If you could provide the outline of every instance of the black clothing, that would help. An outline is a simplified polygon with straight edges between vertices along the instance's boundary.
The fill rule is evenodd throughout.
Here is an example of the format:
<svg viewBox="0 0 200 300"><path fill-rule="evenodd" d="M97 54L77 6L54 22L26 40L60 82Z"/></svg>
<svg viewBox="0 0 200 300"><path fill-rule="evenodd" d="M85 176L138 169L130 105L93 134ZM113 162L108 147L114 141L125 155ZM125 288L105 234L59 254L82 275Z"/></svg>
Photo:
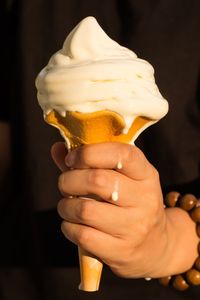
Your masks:
<svg viewBox="0 0 200 300"><path fill-rule="evenodd" d="M168 0L90 0L86 1L76 0L69 1L29 0L14 1L5 1L4 16L1 20L1 27L4 43L1 47L2 55L3 76L1 80L3 95L1 101L0 118L11 123L13 145L12 180L9 199L1 199L1 224L0 228L1 244L0 264L5 266L42 265L49 266L74 265L78 258L71 254L76 252L75 247L63 237L60 231L60 220L55 210L57 202L60 197L57 188L57 177L59 173L50 156L50 147L55 141L62 140L57 131L43 122L42 112L37 102L36 93L34 82L38 73L47 63L51 55L60 48L66 36L77 23L83 18L90 15L94 16L108 35L123 45L132 49L141 58L148 60L155 69L156 82L162 94L169 102L169 113L165 118L144 132L135 143L142 148L147 157L159 171L164 192L173 188L177 189L181 192L192 192L200 196L200 81L199 65L200 59L200 19L199 15L200 7L200 1Z"/></svg>

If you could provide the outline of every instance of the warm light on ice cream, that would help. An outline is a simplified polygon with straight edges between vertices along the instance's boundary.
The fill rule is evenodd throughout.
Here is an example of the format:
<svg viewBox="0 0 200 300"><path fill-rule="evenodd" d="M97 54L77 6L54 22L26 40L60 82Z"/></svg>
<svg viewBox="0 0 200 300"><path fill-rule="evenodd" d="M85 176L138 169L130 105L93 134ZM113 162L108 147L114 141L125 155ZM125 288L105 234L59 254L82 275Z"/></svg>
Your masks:
<svg viewBox="0 0 200 300"><path fill-rule="evenodd" d="M36 83L38 91L38 99L45 115L54 110L61 114L60 115L65 116L65 111L76 111L84 113L106 110L110 110L119 114L124 118L125 124L124 132L127 132L136 116L143 116L153 120L148 126L162 118L168 112L168 103L161 95L155 82L153 67L146 61L138 58L134 52L126 48L121 46L110 38L106 34L99 25L94 17L87 17L80 22L69 35L65 41L62 49L53 55L48 64L40 73L37 78Z"/></svg>
<svg viewBox="0 0 200 300"><path fill-rule="evenodd" d="M168 112L168 103L161 95L155 82L153 67L146 61L138 58L134 52L120 45L107 36L93 17L87 17L78 24L65 40L63 48L53 55L48 64L39 74L36 80L36 86L38 90L38 101L43 110L46 122L58 128L66 141L70 150L85 144L104 142L108 141L112 142L133 143L139 134L146 128L161 119ZM83 249L79 247L79 258L81 274L81 280L80 289L87 291L94 291L98 290L103 266L101 261ZM118 201L119 181L114 184L111 200ZM120 170L123 166L119 157L116 168Z"/></svg>

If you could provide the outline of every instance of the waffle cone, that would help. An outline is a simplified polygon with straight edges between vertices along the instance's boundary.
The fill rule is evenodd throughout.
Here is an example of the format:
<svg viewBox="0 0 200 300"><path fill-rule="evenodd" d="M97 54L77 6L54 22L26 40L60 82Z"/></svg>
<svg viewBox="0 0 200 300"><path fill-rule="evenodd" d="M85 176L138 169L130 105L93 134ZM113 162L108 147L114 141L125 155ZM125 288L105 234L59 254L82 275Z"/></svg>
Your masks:
<svg viewBox="0 0 200 300"><path fill-rule="evenodd" d="M46 116L46 122L58 128L68 144L69 149L71 150L84 144L88 144L104 142L116 142L129 143L134 141L144 127L148 126L147 124L153 121L144 117L139 117L135 118L129 130L126 134L121 133L125 125L123 118L118 114L114 112L105 110L106 111L99 111L92 113L66 112L66 116L62 117L59 113L52 111ZM81 282L78 288L84 291L98 291L103 265L101 261L96 258L83 249L79 247L79 259Z"/></svg>
<svg viewBox="0 0 200 300"><path fill-rule="evenodd" d="M97 291L99 288L100 281L103 267L103 265L101 261L95 257L94 257L89 253L80 247L78 247L79 255L80 274L81 278L81 282L79 286L80 291L81 290L90 292Z"/></svg>
<svg viewBox="0 0 200 300"><path fill-rule="evenodd" d="M116 142L129 143L136 139L142 128L147 127L147 123L152 123L152 120L144 117L136 117L133 122L130 128L126 134L122 133L122 131L125 126L124 119L118 114L114 112L105 110L91 113L67 112L65 117L62 117L58 112L52 111L46 116L45 120L50 124L58 128L68 143L69 148L73 150L75 148L80 146L84 144L88 144L104 142Z"/></svg>

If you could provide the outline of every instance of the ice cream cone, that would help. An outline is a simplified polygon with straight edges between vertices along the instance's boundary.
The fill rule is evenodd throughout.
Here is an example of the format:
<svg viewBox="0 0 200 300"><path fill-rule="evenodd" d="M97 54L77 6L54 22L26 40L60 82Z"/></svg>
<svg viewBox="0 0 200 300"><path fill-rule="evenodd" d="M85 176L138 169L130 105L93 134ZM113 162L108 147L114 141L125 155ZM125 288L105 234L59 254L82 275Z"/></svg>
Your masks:
<svg viewBox="0 0 200 300"><path fill-rule="evenodd" d="M168 103L161 95L155 81L153 68L147 61L138 58L134 52L120 45L107 36L94 17L89 17L84 19L73 29L64 42L63 47L52 56L47 64L37 76L36 85L38 92L37 97L44 114L46 122L59 129L70 150L85 144L105 142L119 142L133 144L138 135L145 129L162 118L168 112ZM81 274L81 280L80 289L87 291L94 291L98 290L102 269L102 263L97 259L82 249L79 249L79 254ZM112 198L115 202L119 195L113 192ZM116 162L117 166L121 166L120 162Z"/></svg>
<svg viewBox="0 0 200 300"><path fill-rule="evenodd" d="M140 132L154 121L144 117L136 117L133 122L132 125L126 134L122 133L122 131L125 126L123 118L118 114L114 112L105 110L106 111L99 111L91 113L66 112L65 118L55 111L51 111L45 118L46 122L58 128L61 132L67 142L69 148L73 150L75 148L85 144L105 142L119 142L128 143L133 142ZM99 288L103 263L83 249L79 247L79 259L81 278L81 282L78 288L85 291L97 291Z"/></svg>
<svg viewBox="0 0 200 300"><path fill-rule="evenodd" d="M81 290L90 292L97 291L99 288L100 281L102 272L103 266L102 262L97 258L93 256L89 253L80 247L78 247L79 255L80 274L81 278L81 284L80 282L79 289Z"/></svg>
<svg viewBox="0 0 200 300"><path fill-rule="evenodd" d="M46 122L58 128L66 140L70 149L73 149L80 146L84 144L88 144L104 142L116 142L129 143L133 142L143 129L144 129L155 121L145 117L136 117L132 123L127 133L123 133L123 131L125 124L123 117L116 113L108 110L94 112L92 113L67 112L64 118L60 114L53 110L45 117Z"/></svg>

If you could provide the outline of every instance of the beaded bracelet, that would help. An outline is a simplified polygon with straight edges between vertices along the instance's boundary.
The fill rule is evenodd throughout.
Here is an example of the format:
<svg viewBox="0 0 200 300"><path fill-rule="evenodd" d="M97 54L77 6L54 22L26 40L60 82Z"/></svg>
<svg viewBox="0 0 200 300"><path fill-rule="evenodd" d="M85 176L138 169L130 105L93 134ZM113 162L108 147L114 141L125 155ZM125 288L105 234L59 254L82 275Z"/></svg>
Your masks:
<svg viewBox="0 0 200 300"><path fill-rule="evenodd" d="M168 207L179 207L188 212L191 218L196 224L196 229L198 237L200 237L200 202L194 195L190 194L186 194L182 196L177 192L171 192L166 195L166 196L164 201L167 208ZM199 241L198 248L198 253L199 255L192 267L192 268L184 273L176 275L164 277L159 279L159 282L164 286L172 285L175 288L180 291L182 291L186 290L189 286L189 284L197 286L198 285L200 285L200 243Z"/></svg>

